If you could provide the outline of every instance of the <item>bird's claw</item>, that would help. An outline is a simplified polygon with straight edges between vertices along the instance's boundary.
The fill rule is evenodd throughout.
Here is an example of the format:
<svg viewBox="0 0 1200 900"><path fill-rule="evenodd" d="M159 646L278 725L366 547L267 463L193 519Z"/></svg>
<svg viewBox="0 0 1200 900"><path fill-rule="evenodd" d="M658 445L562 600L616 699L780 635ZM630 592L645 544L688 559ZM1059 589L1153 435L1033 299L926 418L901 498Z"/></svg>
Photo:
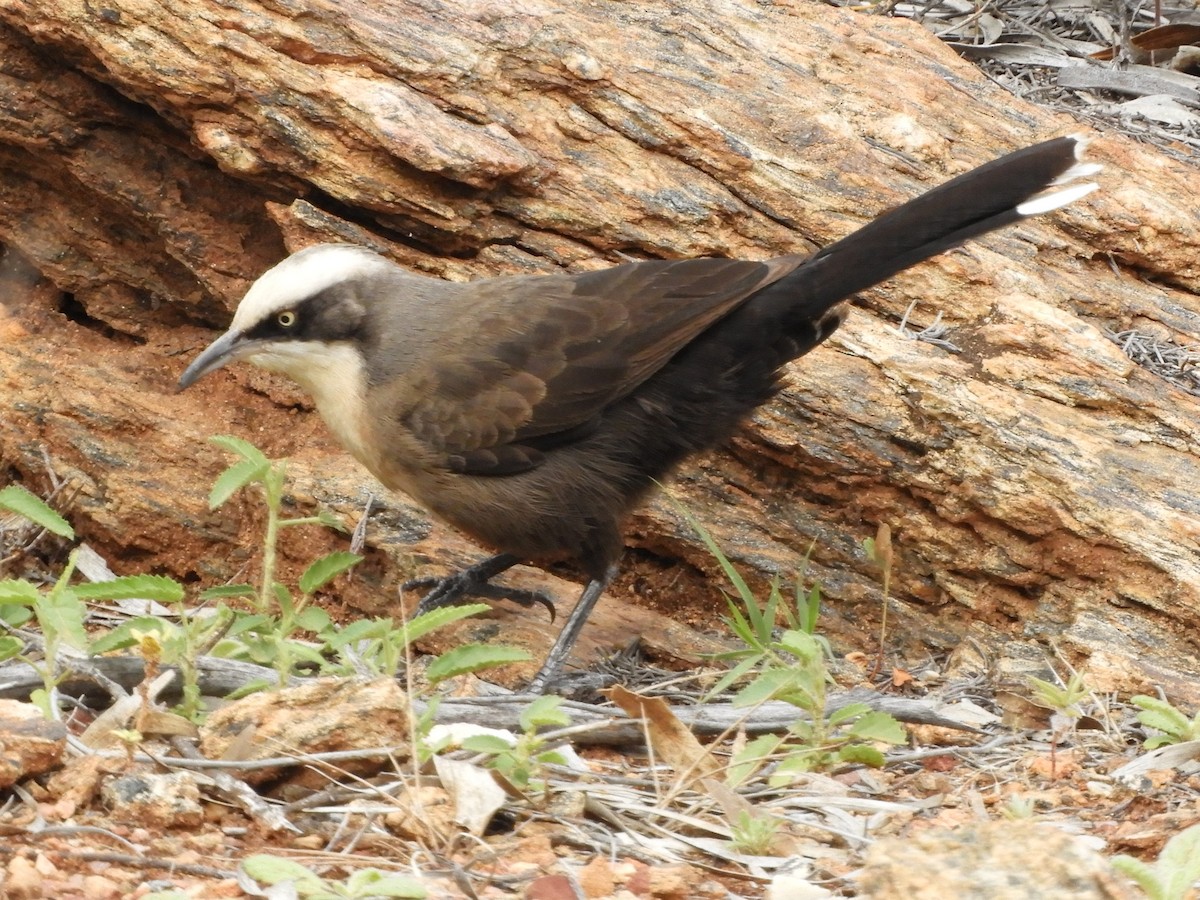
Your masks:
<svg viewBox="0 0 1200 900"><path fill-rule="evenodd" d="M464 573L457 573L443 578L427 577L411 579L402 584L401 589L405 591L422 588L430 589L418 604L416 611L417 616L445 606L461 605L471 598L490 600L508 600L527 608L537 605L544 606L550 614L551 624L556 620L556 610L552 599L542 591L496 585L470 577L464 577Z"/></svg>

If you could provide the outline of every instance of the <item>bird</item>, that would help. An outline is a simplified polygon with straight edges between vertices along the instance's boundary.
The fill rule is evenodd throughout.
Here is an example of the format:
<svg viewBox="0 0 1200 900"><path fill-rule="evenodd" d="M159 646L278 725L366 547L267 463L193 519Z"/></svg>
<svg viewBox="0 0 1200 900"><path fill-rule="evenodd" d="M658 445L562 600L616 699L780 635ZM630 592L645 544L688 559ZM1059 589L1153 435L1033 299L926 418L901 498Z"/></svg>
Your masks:
<svg viewBox="0 0 1200 900"><path fill-rule="evenodd" d="M786 365L825 341L846 318L848 299L911 266L981 235L1077 201L1098 187L1090 178L1102 168L1086 158L1087 137L1072 134L1035 144L983 164L892 209L813 254L785 254L760 261L722 258L644 259L587 272L500 276L459 284L412 273L372 250L349 244L318 244L295 252L261 275L242 297L227 331L199 353L178 379L180 391L230 362L242 360L289 377L312 396L317 410L340 443L386 487L405 494L495 554L439 581L417 606L418 612L504 591L489 581L520 562L543 566L566 560L582 572L588 582L528 690L540 693L554 685L590 612L618 571L625 520L670 473L689 457L725 442L752 411L783 389Z"/></svg>

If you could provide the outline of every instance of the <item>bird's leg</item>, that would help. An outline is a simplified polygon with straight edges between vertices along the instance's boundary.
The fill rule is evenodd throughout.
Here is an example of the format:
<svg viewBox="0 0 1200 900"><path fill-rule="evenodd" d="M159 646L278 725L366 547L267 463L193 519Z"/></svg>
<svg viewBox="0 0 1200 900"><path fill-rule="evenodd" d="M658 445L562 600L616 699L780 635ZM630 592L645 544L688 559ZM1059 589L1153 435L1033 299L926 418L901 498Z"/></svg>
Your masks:
<svg viewBox="0 0 1200 900"><path fill-rule="evenodd" d="M478 597L488 599L507 599L525 606L539 604L548 608L552 622L556 614L553 603L546 595L538 591L518 589L488 584L491 578L506 571L521 561L519 557L511 554L499 554L488 558L459 572L440 578L425 578L408 580L401 587L405 590L420 587L432 587L431 591L418 603L416 614L426 613L443 606L461 604L467 597Z"/></svg>
<svg viewBox="0 0 1200 900"><path fill-rule="evenodd" d="M593 579L588 583L575 607L570 614L547 656L545 663L529 684L527 691L531 693L543 693L559 674L582 628L595 604L616 575L618 567L614 564L607 569L602 577Z"/></svg>

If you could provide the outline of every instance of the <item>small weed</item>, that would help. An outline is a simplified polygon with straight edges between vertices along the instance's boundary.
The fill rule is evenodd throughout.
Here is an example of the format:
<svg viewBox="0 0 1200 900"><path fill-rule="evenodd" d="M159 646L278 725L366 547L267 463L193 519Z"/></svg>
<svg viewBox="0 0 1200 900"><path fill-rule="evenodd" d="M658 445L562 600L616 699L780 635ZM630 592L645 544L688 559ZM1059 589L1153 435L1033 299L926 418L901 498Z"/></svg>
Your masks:
<svg viewBox="0 0 1200 900"><path fill-rule="evenodd" d="M770 760L778 760L769 782L774 786L788 783L796 774L851 763L881 766L885 759L874 743L901 743L907 738L903 727L890 715L872 710L864 704L852 704L829 714L826 708L826 689L831 680L826 661L831 654L827 639L816 633L820 607L819 585L805 591L800 580L795 583L793 604L786 604L777 579L773 581L766 602L761 604L718 545L693 516L681 507L680 511L716 559L732 585L737 599L729 598L730 617L726 620L734 634L747 646L715 658L740 660L709 692L710 698L749 678L748 683L734 696L734 706L753 706L775 699L793 704L805 717L794 722L785 734L765 736L752 741L732 762L729 784L743 783ZM775 636L776 618L781 614L789 626Z"/></svg>
<svg viewBox="0 0 1200 900"><path fill-rule="evenodd" d="M513 744L496 735L474 735L463 740L463 748L472 752L490 754L488 765L502 775L519 791L544 793L547 787L542 773L546 765L566 765L566 759L559 751L548 745L539 732L548 727L564 727L569 724L569 716L561 709L562 697L542 696L533 701L522 711L519 720L523 732Z"/></svg>
<svg viewBox="0 0 1200 900"><path fill-rule="evenodd" d="M776 817L749 810L742 810L734 816L730 824L731 836L730 843L735 852L756 856L766 856L772 854L772 846L783 822Z"/></svg>
<svg viewBox="0 0 1200 900"><path fill-rule="evenodd" d="M1190 719L1181 711L1165 700L1145 695L1134 695L1130 701L1142 711L1137 714L1138 721L1144 726L1162 732L1146 739L1143 745L1147 751L1161 746L1195 740L1200 740L1200 711Z"/></svg>
<svg viewBox="0 0 1200 900"><path fill-rule="evenodd" d="M1120 855L1112 858L1112 865L1135 881L1151 900L1186 900L1194 895L1192 889L1200 877L1200 825L1193 825L1171 838L1163 848L1156 862L1149 864L1127 855Z"/></svg>
<svg viewBox="0 0 1200 900"><path fill-rule="evenodd" d="M428 896L426 889L418 882L408 877L371 868L358 869L342 881L324 878L300 863L268 854L256 854L246 858L242 863L241 870L243 875L259 884L275 888L262 896L297 897L306 900L374 900L378 898L407 898L419 900Z"/></svg>

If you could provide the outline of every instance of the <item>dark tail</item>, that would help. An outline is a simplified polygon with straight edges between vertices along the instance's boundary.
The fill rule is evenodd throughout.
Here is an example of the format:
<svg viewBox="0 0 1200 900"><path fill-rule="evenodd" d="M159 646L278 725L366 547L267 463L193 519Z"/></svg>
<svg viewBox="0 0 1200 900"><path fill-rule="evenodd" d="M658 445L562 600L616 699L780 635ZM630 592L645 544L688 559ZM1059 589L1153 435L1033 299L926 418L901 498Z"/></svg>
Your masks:
<svg viewBox="0 0 1200 900"><path fill-rule="evenodd" d="M1076 135L1047 141L1007 155L961 175L884 214L852 234L821 249L795 271L767 289L782 300L790 288L802 287L803 305L810 315L884 280L905 269L974 238L1025 218L1058 209L1090 193L1097 185L1080 180L1100 171L1100 165L1081 161L1087 140ZM765 301L766 290L758 296Z"/></svg>
<svg viewBox="0 0 1200 900"><path fill-rule="evenodd" d="M1069 183L1097 172L1100 166L1079 161L1085 141L1068 136L1030 147L974 169L883 215L851 235L825 248L773 283L752 294L740 307L702 333L632 395L608 411L611 426L603 433L606 440L619 437L618 445L605 451L614 462L621 496L633 499L687 455L723 441L748 413L779 390L782 367L829 337L842 319L837 303L921 261L975 237L1025 218L1054 210L1091 192L1095 184Z"/></svg>

